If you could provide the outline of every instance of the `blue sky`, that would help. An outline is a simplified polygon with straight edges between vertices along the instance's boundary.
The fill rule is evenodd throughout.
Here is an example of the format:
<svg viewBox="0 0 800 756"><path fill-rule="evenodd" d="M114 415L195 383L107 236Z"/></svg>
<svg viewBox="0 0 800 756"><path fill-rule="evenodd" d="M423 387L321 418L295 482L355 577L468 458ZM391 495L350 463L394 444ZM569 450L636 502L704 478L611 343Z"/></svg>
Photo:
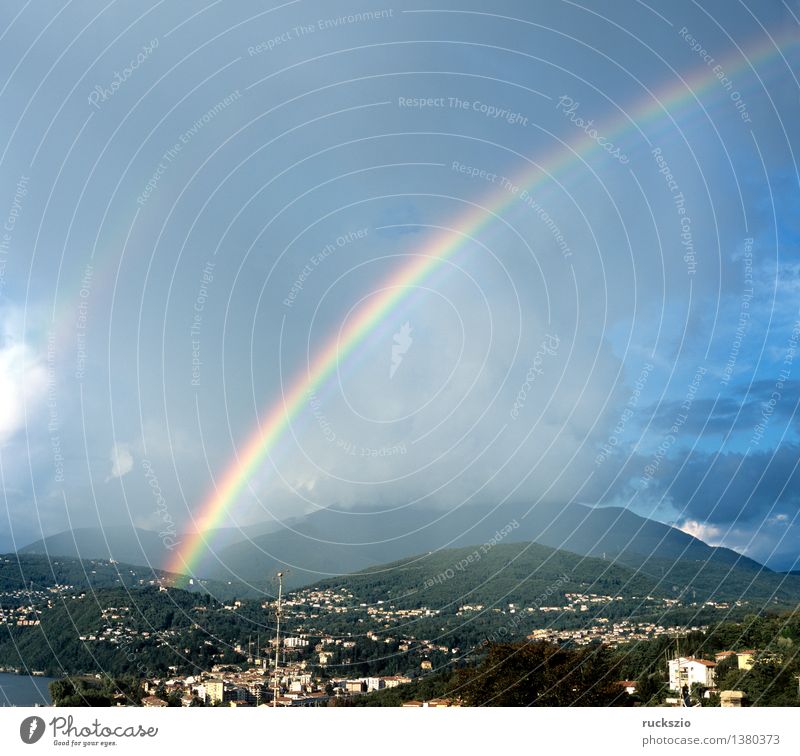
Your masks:
<svg viewBox="0 0 800 756"><path fill-rule="evenodd" d="M414 287L319 391L231 510L228 525L294 517L322 506L394 507L418 501L441 508L472 501L488 506L504 498L622 505L782 568L794 564L798 539L798 248L798 4L794 2L463 2L376 4L354 2L236 3L204 3L4 3L0 13L0 219L9 228L0 256L0 455L4 512L0 519L0 550L70 527L128 523L158 530L160 523L143 462L155 473L172 519L185 525L280 393L366 301L443 227L462 233L465 209L487 217L438 274ZM515 177L551 162L583 138L587 120L613 150L594 149L536 186L528 203L488 176ZM657 117L614 128L669 92ZM411 340L393 374L392 345L407 323ZM677 183L673 192L660 170L666 165Z"/></svg>

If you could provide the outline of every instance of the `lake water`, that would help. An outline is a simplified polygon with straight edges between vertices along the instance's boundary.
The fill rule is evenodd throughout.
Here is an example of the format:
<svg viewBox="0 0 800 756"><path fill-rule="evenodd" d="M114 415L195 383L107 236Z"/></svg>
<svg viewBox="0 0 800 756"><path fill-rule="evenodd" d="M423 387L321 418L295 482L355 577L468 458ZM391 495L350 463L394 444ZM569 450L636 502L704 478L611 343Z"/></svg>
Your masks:
<svg viewBox="0 0 800 756"><path fill-rule="evenodd" d="M53 678L0 673L0 706L20 706L51 705L51 700L48 689L49 682L53 682Z"/></svg>

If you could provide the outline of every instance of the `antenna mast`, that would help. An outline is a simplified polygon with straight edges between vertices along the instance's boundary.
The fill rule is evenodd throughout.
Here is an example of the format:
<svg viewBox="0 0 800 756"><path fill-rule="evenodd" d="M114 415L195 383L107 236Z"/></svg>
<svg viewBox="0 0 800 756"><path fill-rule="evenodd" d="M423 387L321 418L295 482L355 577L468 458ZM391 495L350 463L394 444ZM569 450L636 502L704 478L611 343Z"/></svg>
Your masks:
<svg viewBox="0 0 800 756"><path fill-rule="evenodd" d="M276 609L276 640L274 670L273 691L273 707L277 707L277 701L279 690L279 682L278 671L280 644L281 598L282 600L282 584L283 572L278 572L277 575L279 583L279 588Z"/></svg>

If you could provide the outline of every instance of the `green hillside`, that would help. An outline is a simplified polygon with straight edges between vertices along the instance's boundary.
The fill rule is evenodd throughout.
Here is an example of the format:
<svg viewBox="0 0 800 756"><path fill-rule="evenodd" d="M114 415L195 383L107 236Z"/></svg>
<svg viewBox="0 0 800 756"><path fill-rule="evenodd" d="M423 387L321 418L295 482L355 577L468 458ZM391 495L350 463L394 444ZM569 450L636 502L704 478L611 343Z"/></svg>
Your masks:
<svg viewBox="0 0 800 756"><path fill-rule="evenodd" d="M396 606L450 608L465 604L494 605L500 603L512 603L524 606L558 604L566 593L588 593L627 597L681 598L685 602L746 600L762 604L771 603L792 606L800 600L800 581L794 577L762 570L698 561L640 560L640 565L613 563L598 558L586 557L534 543L503 543L487 549L471 547L445 550L372 568L343 577L319 581L315 587L330 588L345 586L364 601L373 602L390 599Z"/></svg>
<svg viewBox="0 0 800 756"><path fill-rule="evenodd" d="M156 585L181 588L191 593L210 593L220 600L246 595L259 596L263 594L257 587L247 588L238 583L208 580L189 582L182 576L160 570L102 559L81 560L73 557L51 557L35 554L0 554L0 593L5 594L1 602L7 605L16 600L13 594L19 592L18 600L25 600L26 592L47 590L59 587L80 590L122 587L133 589Z"/></svg>

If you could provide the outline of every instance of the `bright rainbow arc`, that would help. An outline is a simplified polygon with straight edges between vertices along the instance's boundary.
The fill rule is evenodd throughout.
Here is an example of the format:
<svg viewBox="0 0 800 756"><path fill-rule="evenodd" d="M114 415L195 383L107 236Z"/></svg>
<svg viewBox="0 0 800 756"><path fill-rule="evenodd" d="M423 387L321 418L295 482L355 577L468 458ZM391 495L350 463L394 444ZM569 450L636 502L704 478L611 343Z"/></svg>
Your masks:
<svg viewBox="0 0 800 756"><path fill-rule="evenodd" d="M170 572L191 574L206 545L206 533L217 527L261 464L305 405L309 394L329 378L342 358L346 357L413 287L428 276L459 249L469 237L476 235L491 219L517 200L517 196L501 188L487 206L489 213L470 208L454 226L461 232L437 234L421 251L412 253L412 259L376 288L379 292L363 306L343 331L335 333L303 372L299 374L283 397L272 405L203 504L199 516L193 520L197 531L188 536L169 564ZM620 136L639 125L660 117L668 128L678 115L670 111L682 107L691 111L697 109L694 101L700 94L718 87L718 99L730 100L728 94L710 67L704 66L686 81L673 84L654 97L649 95L627 115L621 114L614 125L604 131L615 144ZM571 166L579 166L586 156L602 148L585 134L568 146L555 150L553 157L528 167L515 183L529 192L544 185ZM778 59L782 52L800 43L794 36L788 35L776 46L770 38L756 46L743 58L733 55L721 65L728 77L772 58ZM732 103L731 117L739 117Z"/></svg>

